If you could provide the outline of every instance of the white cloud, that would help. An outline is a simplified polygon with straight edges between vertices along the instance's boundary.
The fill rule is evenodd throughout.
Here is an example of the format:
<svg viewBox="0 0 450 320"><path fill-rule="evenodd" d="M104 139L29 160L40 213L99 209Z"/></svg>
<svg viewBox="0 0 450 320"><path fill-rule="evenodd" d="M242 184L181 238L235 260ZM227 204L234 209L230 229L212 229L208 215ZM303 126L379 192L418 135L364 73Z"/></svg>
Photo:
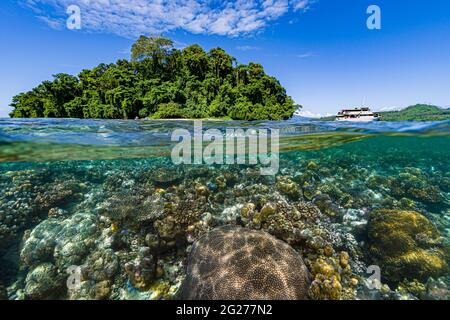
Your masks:
<svg viewBox="0 0 450 320"><path fill-rule="evenodd" d="M324 114L311 112L312 111L306 110L301 109L296 112L296 115L308 118L320 118L334 116L334 114L328 113Z"/></svg>
<svg viewBox="0 0 450 320"><path fill-rule="evenodd" d="M313 4L319 1L320 0L291 0L291 3L294 11L303 11L305 12L309 10Z"/></svg>
<svg viewBox="0 0 450 320"><path fill-rule="evenodd" d="M256 46L244 45L242 46L240 46L236 47L237 50L242 51L253 51L260 50L261 48Z"/></svg>
<svg viewBox="0 0 450 320"><path fill-rule="evenodd" d="M64 25L67 18L66 10L69 5L77 5L81 8L82 28L88 31L112 33L127 37L135 37L141 34L157 34L182 29L192 33L201 34L212 34L228 36L232 37L257 32L265 28L269 23L278 19L290 11L296 12L300 10L305 11L314 0L241 0L229 1L207 0L18 0L23 4L33 10L38 17L52 27Z"/></svg>
<svg viewBox="0 0 450 320"><path fill-rule="evenodd" d="M42 21L49 26L54 29L60 30L63 29L64 25L62 21L58 19L53 18L46 16L40 15L42 16L38 16L37 18Z"/></svg>
<svg viewBox="0 0 450 320"><path fill-rule="evenodd" d="M306 59L314 56L314 54L310 52L306 52L308 53L304 53L297 55L297 58L302 59Z"/></svg>
<svg viewBox="0 0 450 320"><path fill-rule="evenodd" d="M394 106L390 106L388 107L384 107L379 110L380 112L393 111L398 111L402 109L402 107Z"/></svg>

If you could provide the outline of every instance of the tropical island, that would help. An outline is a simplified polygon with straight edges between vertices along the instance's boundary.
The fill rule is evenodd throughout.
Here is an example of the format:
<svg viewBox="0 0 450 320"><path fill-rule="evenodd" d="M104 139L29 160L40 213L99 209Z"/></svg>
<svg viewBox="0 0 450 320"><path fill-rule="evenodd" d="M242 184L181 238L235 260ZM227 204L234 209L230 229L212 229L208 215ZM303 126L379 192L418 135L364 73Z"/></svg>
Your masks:
<svg viewBox="0 0 450 320"><path fill-rule="evenodd" d="M172 40L166 38L141 36L133 45L131 51L131 60L120 60L111 64L101 64L91 70L84 69L76 76L62 73L54 75L53 81L44 81L30 91L14 96L10 105L13 109L10 116L16 118L75 118L120 119L151 118L155 119L202 118L214 118L244 120L279 120L291 118L297 107L284 88L277 79L266 74L262 65L256 63L240 64L222 48L215 48L207 52L198 45L192 45L180 50L175 48Z"/></svg>
<svg viewBox="0 0 450 320"><path fill-rule="evenodd" d="M441 121L450 119L450 109L442 108L434 105L424 104L415 104L417 105L410 106L404 109L396 111L392 111L378 112L380 116L380 121ZM328 117L324 117L317 120L323 121L335 121L336 116L332 116Z"/></svg>
<svg viewBox="0 0 450 320"><path fill-rule="evenodd" d="M425 104L419 104L411 106L399 111L380 112L382 121L439 121L446 120L450 119L450 109L445 109L437 106Z"/></svg>

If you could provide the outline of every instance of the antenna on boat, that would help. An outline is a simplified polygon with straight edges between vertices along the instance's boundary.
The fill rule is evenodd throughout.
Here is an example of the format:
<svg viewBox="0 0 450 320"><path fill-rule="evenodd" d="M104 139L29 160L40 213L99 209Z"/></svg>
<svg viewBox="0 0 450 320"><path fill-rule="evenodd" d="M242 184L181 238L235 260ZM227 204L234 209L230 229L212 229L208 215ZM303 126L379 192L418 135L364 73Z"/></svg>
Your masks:
<svg viewBox="0 0 450 320"><path fill-rule="evenodd" d="M364 95L361 107L365 107L366 102L366 98Z"/></svg>

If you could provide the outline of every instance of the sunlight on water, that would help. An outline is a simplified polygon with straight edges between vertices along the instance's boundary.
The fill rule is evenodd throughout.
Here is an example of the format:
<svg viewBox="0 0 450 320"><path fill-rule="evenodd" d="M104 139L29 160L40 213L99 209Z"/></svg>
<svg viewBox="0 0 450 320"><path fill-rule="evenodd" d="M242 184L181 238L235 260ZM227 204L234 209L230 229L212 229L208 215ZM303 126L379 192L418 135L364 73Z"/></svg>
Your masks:
<svg viewBox="0 0 450 320"><path fill-rule="evenodd" d="M52 119L20 120L0 119L0 162L26 161L33 162L41 162L63 160L104 160L155 157L168 157L175 143L171 141L171 134L176 129L184 129L192 131L193 121L140 121L100 120L70 120ZM331 122L310 122L297 119L286 122L257 122L215 121L203 122L203 127L205 131L212 128L221 130L225 138L227 129L276 129L280 131L280 151L311 150L340 145L350 142L371 138L376 135L403 136L414 135L423 137L427 136L448 136L450 131L450 122L432 123L385 123L347 124Z"/></svg>

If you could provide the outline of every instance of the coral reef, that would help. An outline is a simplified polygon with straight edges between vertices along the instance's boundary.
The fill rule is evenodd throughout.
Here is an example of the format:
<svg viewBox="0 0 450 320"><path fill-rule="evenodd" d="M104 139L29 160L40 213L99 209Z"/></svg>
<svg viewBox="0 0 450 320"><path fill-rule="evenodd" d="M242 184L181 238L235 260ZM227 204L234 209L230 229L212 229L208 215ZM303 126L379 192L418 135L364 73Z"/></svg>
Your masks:
<svg viewBox="0 0 450 320"><path fill-rule="evenodd" d="M144 247L140 249L139 255L135 262L129 262L125 264L125 269L128 276L129 280L134 287L139 290L143 290L148 288L156 277L157 267L155 259L150 253L150 248Z"/></svg>
<svg viewBox="0 0 450 320"><path fill-rule="evenodd" d="M187 299L306 299L310 280L310 275L300 255L287 245L264 232L229 226L213 230L195 243L190 254L186 278L182 291L182 297Z"/></svg>
<svg viewBox="0 0 450 320"><path fill-rule="evenodd" d="M164 211L165 201L159 192L148 196L146 191L145 193L137 193L139 196L127 194L123 194L115 195L108 199L101 205L100 212L104 215L110 218L111 221L125 229L134 230L139 230L142 224L150 224L156 220L164 217Z"/></svg>
<svg viewBox="0 0 450 320"><path fill-rule="evenodd" d="M399 174L397 178L393 179L390 181L392 193L394 196L401 197L409 197L421 201L425 203L438 203L442 201L442 195L440 189L436 186L430 184L430 180L420 169L416 168L405 168L403 172Z"/></svg>
<svg viewBox="0 0 450 320"><path fill-rule="evenodd" d="M419 213L412 211L388 210L378 210L371 213L368 225L369 251L374 259L374 263L379 263L384 275L388 280L395 281L401 281L405 279L415 280L416 279L425 281L430 277L436 277L447 274L448 268L444 253L440 247L442 240L435 226L425 217Z"/></svg>
<svg viewBox="0 0 450 320"><path fill-rule="evenodd" d="M62 207L71 203L78 198L82 196L81 192L85 186L75 180L67 180L63 181L58 181L50 185L49 188L37 194L35 201L38 211L47 211L54 207Z"/></svg>
<svg viewBox="0 0 450 320"><path fill-rule="evenodd" d="M119 260L113 250L108 248L104 250L97 250L92 252L87 258L84 263L81 267L81 272L83 280L88 280L96 282L112 281L116 275L119 268Z"/></svg>
<svg viewBox="0 0 450 320"><path fill-rule="evenodd" d="M259 166L237 165L219 165L173 166L170 159L162 157L148 158L38 163L0 164L0 270L0 299L171 299L179 297L181 284L192 269L192 255L209 250L200 247L210 230L226 228L242 231L243 236L253 233L281 241L288 252L301 257L311 277L310 285L301 290L304 297L312 299L421 299L448 300L450 241L450 175L448 171L448 152L443 148L415 149L415 156L411 157L409 147L402 150L401 144L388 148L382 140L377 149L375 144L356 143L316 150L280 153L280 173L276 176L261 176ZM74 267L80 270L78 287L67 288L68 269ZM253 260L240 253L248 269L260 273L258 255ZM381 266L381 281L369 279L368 268L371 264ZM289 291L278 294L268 290L279 298L287 298L296 295ZM217 262L206 267L218 269L227 267ZM253 288L255 297L264 294ZM218 254L230 246L213 251ZM242 237L236 235L236 244Z"/></svg>
<svg viewBox="0 0 450 320"><path fill-rule="evenodd" d="M324 256L322 256L315 261L312 267L313 281L309 290L310 297L317 300L349 300L355 298L355 289L358 284L358 280L352 273L349 262L349 255L346 251L341 252L338 256L334 255L332 249L324 250Z"/></svg>
<svg viewBox="0 0 450 320"><path fill-rule="evenodd" d="M294 200L298 199L301 195L301 191L297 183L296 183L286 176L282 176L277 178L277 187L282 193L287 195L290 198Z"/></svg>
<svg viewBox="0 0 450 320"><path fill-rule="evenodd" d="M21 253L21 257L25 264L31 267L46 262L54 263L59 269L64 270L73 265L79 265L95 245L99 233L96 215L85 213L78 213L67 219L60 221L53 219L47 219L40 224L34 229L26 240Z"/></svg>
<svg viewBox="0 0 450 320"><path fill-rule="evenodd" d="M59 274L57 268L50 263L43 263L32 269L27 275L25 282L25 294L26 298L31 299L54 299L59 297L63 291L65 282L63 277Z"/></svg>
<svg viewBox="0 0 450 320"><path fill-rule="evenodd" d="M156 186L163 187L167 187L171 185L173 185L180 181L182 177L178 170L171 168L163 167L165 168L155 168L157 169L151 171L150 174L150 180L154 182Z"/></svg>
<svg viewBox="0 0 450 320"><path fill-rule="evenodd" d="M8 171L0 174L0 187L2 191L0 195L0 254L10 246L15 241L19 238L21 233L31 224L36 221L35 199L36 195L36 185L39 180L40 176L31 170L25 170L23 171Z"/></svg>
<svg viewBox="0 0 450 320"><path fill-rule="evenodd" d="M178 195L174 195L168 199L164 209L165 217L154 222L153 225L160 238L166 240L175 240L179 242L187 241L189 234L197 235L202 232L202 224L200 220L201 216L207 212L207 199L203 192L198 193L199 186L196 187L197 194L195 194L188 192Z"/></svg>

